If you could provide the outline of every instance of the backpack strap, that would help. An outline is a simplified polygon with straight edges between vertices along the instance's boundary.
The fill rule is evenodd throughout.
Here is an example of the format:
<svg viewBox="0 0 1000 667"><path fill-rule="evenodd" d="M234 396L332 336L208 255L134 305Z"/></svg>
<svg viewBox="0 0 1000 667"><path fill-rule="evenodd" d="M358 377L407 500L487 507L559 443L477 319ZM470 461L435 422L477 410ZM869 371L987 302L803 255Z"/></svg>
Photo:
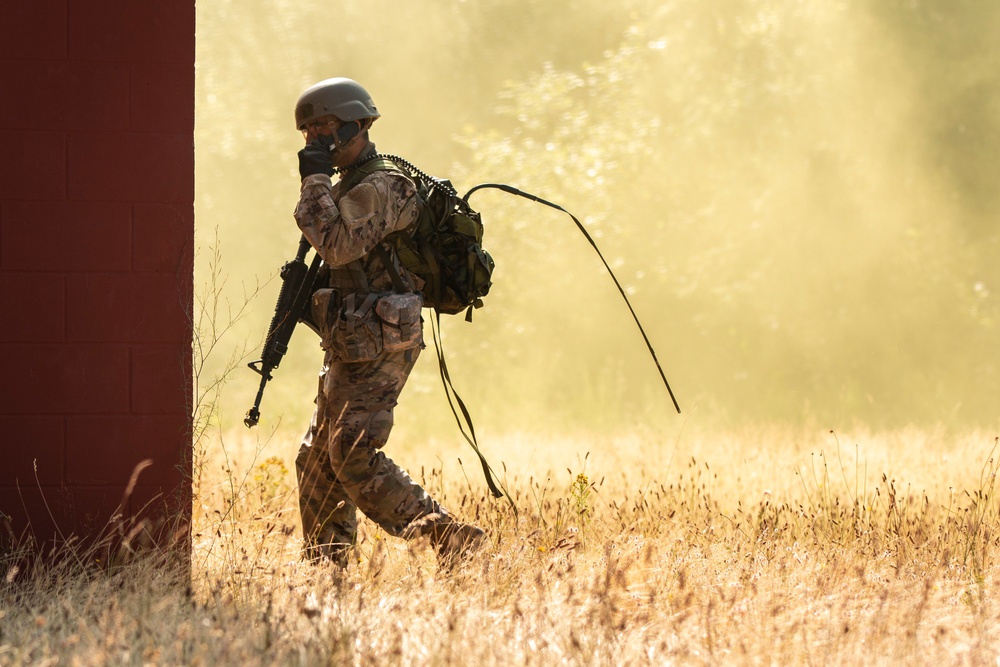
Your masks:
<svg viewBox="0 0 1000 667"><path fill-rule="evenodd" d="M397 268L390 255L381 243L375 246L374 251L383 265L390 277L392 281L394 289L399 293L406 293L414 291L412 287L408 287L401 274Z"/></svg>
<svg viewBox="0 0 1000 667"><path fill-rule="evenodd" d="M356 186L367 176L377 171L397 171L402 172L403 170L391 160L377 154L372 158L367 160L360 165L349 168L342 176L341 181L345 192Z"/></svg>

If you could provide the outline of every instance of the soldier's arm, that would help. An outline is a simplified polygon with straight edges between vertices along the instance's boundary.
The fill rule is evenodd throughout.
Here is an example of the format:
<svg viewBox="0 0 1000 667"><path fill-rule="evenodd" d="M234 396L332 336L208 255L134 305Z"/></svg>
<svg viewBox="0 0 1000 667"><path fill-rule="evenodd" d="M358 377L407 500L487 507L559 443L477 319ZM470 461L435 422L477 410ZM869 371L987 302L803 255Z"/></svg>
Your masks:
<svg viewBox="0 0 1000 667"><path fill-rule="evenodd" d="M379 171L368 176L341 198L338 205L333 198L333 185L330 177L320 174L308 176L303 180L299 203L295 211L294 216L303 234L328 265L341 266L366 255L389 233L408 226L417 218L418 208L415 186L411 180L397 172Z"/></svg>

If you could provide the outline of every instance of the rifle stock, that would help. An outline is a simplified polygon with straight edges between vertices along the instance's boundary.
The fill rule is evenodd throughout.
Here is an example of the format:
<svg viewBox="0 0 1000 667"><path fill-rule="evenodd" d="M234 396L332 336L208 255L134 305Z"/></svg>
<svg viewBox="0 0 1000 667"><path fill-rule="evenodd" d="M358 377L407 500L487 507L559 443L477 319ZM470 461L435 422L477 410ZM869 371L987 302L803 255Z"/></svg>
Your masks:
<svg viewBox="0 0 1000 667"><path fill-rule="evenodd" d="M308 241L304 236L300 239L298 251L294 259L284 264L280 272L282 283L272 319L267 332L260 359L249 363L248 367L262 377L253 406L249 409L243 423L250 429L259 422L260 414L259 408L268 381L272 380L272 371L279 367L281 359L287 351L289 342L297 324L305 315L317 273L321 263L321 259L317 252L308 268L304 260L311 246Z"/></svg>

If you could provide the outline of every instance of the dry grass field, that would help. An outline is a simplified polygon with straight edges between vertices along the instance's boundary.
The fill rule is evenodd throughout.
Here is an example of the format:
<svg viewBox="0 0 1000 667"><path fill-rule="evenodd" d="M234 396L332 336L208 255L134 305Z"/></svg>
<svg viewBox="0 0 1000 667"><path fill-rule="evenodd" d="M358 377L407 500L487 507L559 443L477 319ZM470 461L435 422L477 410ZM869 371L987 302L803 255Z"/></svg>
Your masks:
<svg viewBox="0 0 1000 667"><path fill-rule="evenodd" d="M489 529L489 546L453 570L440 570L429 549L390 538L364 522L356 559L344 573L301 561L290 446L278 451L235 435L213 441L198 460L190 586L183 571L155 553L125 557L103 570L68 561L25 573L16 559L3 561L0 583L0 665L236 665L423 665L916 664L955 665L996 664L1000 653L997 559L1000 532L996 483L996 437L992 433L790 431L772 427L722 435L686 433L671 437L512 438L487 444L502 459L517 515L506 502L486 498L478 467L458 464L469 452L436 443L393 454L457 513ZM420 466L431 451L435 466Z"/></svg>

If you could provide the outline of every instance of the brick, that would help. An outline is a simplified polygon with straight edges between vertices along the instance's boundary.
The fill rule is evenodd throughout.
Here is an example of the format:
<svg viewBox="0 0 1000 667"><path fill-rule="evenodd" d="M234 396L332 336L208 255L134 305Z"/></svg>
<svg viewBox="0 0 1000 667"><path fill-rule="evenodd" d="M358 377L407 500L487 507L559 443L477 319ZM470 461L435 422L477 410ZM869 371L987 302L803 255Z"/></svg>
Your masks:
<svg viewBox="0 0 1000 667"><path fill-rule="evenodd" d="M0 154L3 158L0 162L0 199L7 200L42 199L52 200L65 198L67 191L67 173L66 138L63 134L55 132L40 132L25 130L0 130Z"/></svg>
<svg viewBox="0 0 1000 667"><path fill-rule="evenodd" d="M128 495L123 485L91 487L59 486L9 487L0 485L0 549L8 536L5 518L9 518L11 531L19 544L31 540L42 547L43 555L50 548L75 536L83 538L76 548L83 548L85 554L92 558L105 557L107 546L114 546L113 538L119 536L123 518L125 531L130 532L133 520L140 519L145 523L147 534L141 542L148 543L149 536L159 545L179 548L182 560L186 560L190 552L190 532L191 498L189 485L183 483L178 487L138 485ZM93 543L102 538L110 538L113 542L103 541L99 546Z"/></svg>
<svg viewBox="0 0 1000 667"><path fill-rule="evenodd" d="M188 301L179 277L167 274L84 274L70 281L67 292L67 338L75 342L182 342L190 340L190 321L186 306Z"/></svg>
<svg viewBox="0 0 1000 667"><path fill-rule="evenodd" d="M61 61L15 61L0 62L0 89L5 93L0 99L0 126L7 128L46 130L65 129L128 129L130 97L129 72L127 65L112 63L69 63Z"/></svg>
<svg viewBox="0 0 1000 667"><path fill-rule="evenodd" d="M70 107L68 103L68 77L66 63L56 61L27 61L17 60L0 62L0 90L4 91L0 99L0 126L10 129L52 129L65 128L70 115Z"/></svg>
<svg viewBox="0 0 1000 667"><path fill-rule="evenodd" d="M2 272L0 276L0 298L5 312L4 323L0 330L0 342L64 342L66 333L65 318L66 309L65 278L60 275L37 273L18 273Z"/></svg>
<svg viewBox="0 0 1000 667"><path fill-rule="evenodd" d="M59 508L60 514L65 517L66 524L74 534L92 536L107 528L113 517L128 511L125 485L117 485L104 487L76 486L67 485L68 494L65 499L66 505Z"/></svg>
<svg viewBox="0 0 1000 667"><path fill-rule="evenodd" d="M5 487L0 488L0 510L11 517L15 535L33 534L38 543L47 544L63 541L75 535L95 535L108 525L109 520L117 513L121 505L124 487L105 487L34 486L17 488Z"/></svg>
<svg viewBox="0 0 1000 667"><path fill-rule="evenodd" d="M69 65L67 82L68 96L65 104L70 110L68 128L78 130L123 130L127 128L130 108L130 96L129 73L127 65L112 63L74 62Z"/></svg>
<svg viewBox="0 0 1000 667"><path fill-rule="evenodd" d="M194 161L193 138L188 134L72 133L69 138L68 165L69 195L71 199L142 202L194 202Z"/></svg>
<svg viewBox="0 0 1000 667"><path fill-rule="evenodd" d="M141 471L138 480L147 485L174 486L180 484L183 465L190 457L191 439L187 415L180 414L163 416L79 416L67 418L66 435L66 479L69 484L127 484L137 465L148 458L153 464Z"/></svg>
<svg viewBox="0 0 1000 667"><path fill-rule="evenodd" d="M129 204L67 201L54 202L4 202L0 219L0 236L4 240L0 252L0 267L7 270L102 271L128 271L131 263L131 210Z"/></svg>
<svg viewBox="0 0 1000 667"><path fill-rule="evenodd" d="M133 208L133 266L136 271L148 271L193 276L194 213L192 205L173 204L136 204Z"/></svg>
<svg viewBox="0 0 1000 667"><path fill-rule="evenodd" d="M0 486L60 485L64 479L65 435L65 420L61 417L30 416L26 417L2 416L0 420L0 459L4 460L0 471Z"/></svg>
<svg viewBox="0 0 1000 667"><path fill-rule="evenodd" d="M68 26L69 55L72 59L188 63L193 63L195 54L195 4L189 0L158 0L154 2L130 0L75 0L70 7Z"/></svg>
<svg viewBox="0 0 1000 667"><path fill-rule="evenodd" d="M25 59L44 59L55 60L65 58L67 53L67 0L4 0L0 5L0 58Z"/></svg>
<svg viewBox="0 0 1000 667"><path fill-rule="evenodd" d="M137 485L129 500L129 509L132 517L143 522L148 532L145 537L161 547L177 549L185 560L189 559L191 545L190 541L191 501L189 478L173 486L157 486Z"/></svg>
<svg viewBox="0 0 1000 667"><path fill-rule="evenodd" d="M137 515L143 512L149 513L153 505L169 508L172 513L182 512L186 515L190 516L190 508L185 506L185 499L190 503L190 476L176 468L171 471L171 477L158 484L137 484L131 497L129 508L133 515ZM140 482L145 481L145 473L140 478Z"/></svg>
<svg viewBox="0 0 1000 667"><path fill-rule="evenodd" d="M191 371L191 350L189 343L173 345L152 345L132 346L132 367L131 384L132 388L131 413L136 414L189 414L190 397L192 392Z"/></svg>
<svg viewBox="0 0 1000 667"><path fill-rule="evenodd" d="M152 505L159 505L176 515L181 515L177 518L190 519L191 502L192 498L190 470L180 469L176 471L174 480L158 484L145 484L141 482L135 486L130 505L133 515L140 515L144 510L149 511Z"/></svg>
<svg viewBox="0 0 1000 667"><path fill-rule="evenodd" d="M191 135L194 130L194 106L195 74L193 64L137 64L132 66L130 92L131 96L130 113L131 129L138 132L154 130L160 132L172 132Z"/></svg>
<svg viewBox="0 0 1000 667"><path fill-rule="evenodd" d="M0 529L5 529L2 518L9 517L10 529L17 543L32 539L42 542L53 539L58 533L55 522L46 503L49 497L61 497L67 492L59 487L15 486L0 486Z"/></svg>
<svg viewBox="0 0 1000 667"><path fill-rule="evenodd" d="M126 346L42 344L33 345L7 344L0 347L0 368L4 369L5 394L0 404L1 414L38 414L124 413L128 411L129 399L129 352Z"/></svg>

